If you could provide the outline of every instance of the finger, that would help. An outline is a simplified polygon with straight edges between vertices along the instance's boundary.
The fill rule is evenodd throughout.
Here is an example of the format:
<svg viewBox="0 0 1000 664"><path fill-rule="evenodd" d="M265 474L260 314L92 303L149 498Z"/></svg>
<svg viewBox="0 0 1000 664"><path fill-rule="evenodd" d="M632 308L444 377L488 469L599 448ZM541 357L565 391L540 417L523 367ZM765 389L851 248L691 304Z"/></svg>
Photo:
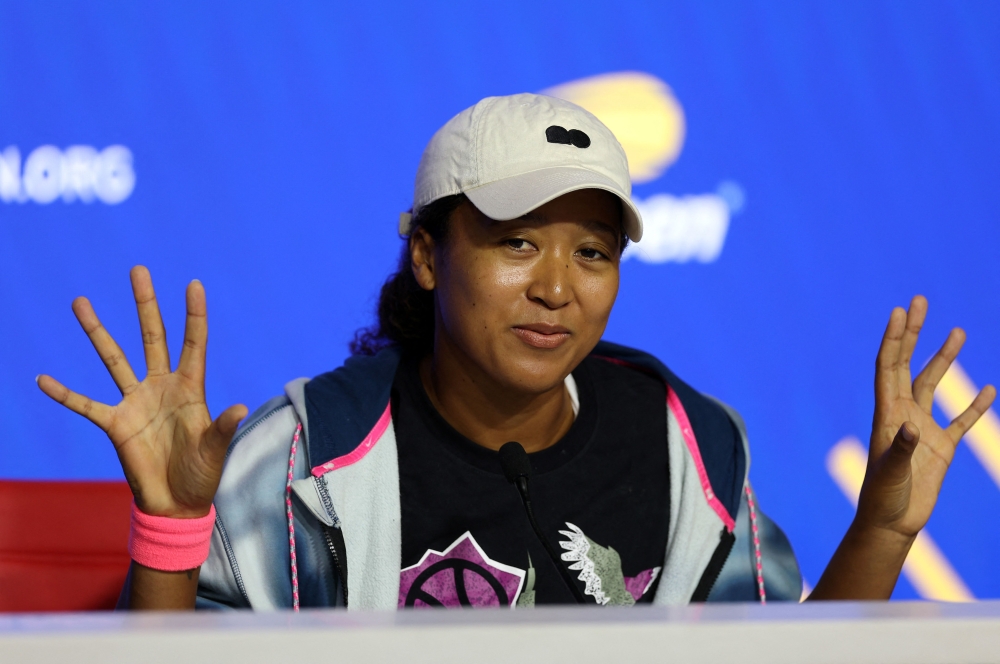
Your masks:
<svg viewBox="0 0 1000 664"><path fill-rule="evenodd" d="M110 428L113 410L111 407L74 392L67 388L50 376L40 375L36 379L39 388L49 397L76 413L85 417L106 432Z"/></svg>
<svg viewBox="0 0 1000 664"><path fill-rule="evenodd" d="M206 441L208 445L208 452L219 459L223 458L234 435L238 428L240 421L247 416L248 410L245 405L239 404L226 409L212 424L206 432Z"/></svg>
<svg viewBox="0 0 1000 664"><path fill-rule="evenodd" d="M960 328L955 328L951 332L943 345L914 380L913 387L913 396L918 405L926 411L930 412L933 402L934 391L941 380L957 356L965 342L966 338L965 332Z"/></svg>
<svg viewBox="0 0 1000 664"><path fill-rule="evenodd" d="M927 299L921 295L917 295L911 301L906 318L906 322L900 344L898 363L898 377L900 392L905 396L909 396L911 392L911 379L910 364L913 352L926 317L927 307Z"/></svg>
<svg viewBox="0 0 1000 664"><path fill-rule="evenodd" d="M79 297L74 300L72 307L76 317L122 394L132 391L139 383L122 350L101 323L88 299Z"/></svg>
<svg viewBox="0 0 1000 664"><path fill-rule="evenodd" d="M149 272L144 266L136 266L131 270L130 274L134 296L137 308L144 347L145 358L147 367L147 375L162 375L170 372L169 354L166 342L166 335Z"/></svg>
<svg viewBox="0 0 1000 664"><path fill-rule="evenodd" d="M951 422L946 431L956 444L990 407L996 396L996 389L991 385L987 385L978 394L970 406Z"/></svg>
<svg viewBox="0 0 1000 664"><path fill-rule="evenodd" d="M178 368L178 372L193 380L203 383L205 374L205 363L207 343L207 308L204 288L200 281L194 280L188 285L186 293L186 306L187 310L184 341Z"/></svg>
<svg viewBox="0 0 1000 664"><path fill-rule="evenodd" d="M884 480L891 484L898 484L906 481L911 471L910 460L917 447L920 435L919 430L913 423L906 421L898 430L879 470L880 474Z"/></svg>
<svg viewBox="0 0 1000 664"><path fill-rule="evenodd" d="M895 307L892 312L883 337L876 360L875 384L876 388L876 401L881 397L893 398L899 395L898 376L898 361L902 339L906 322L906 311L899 307Z"/></svg>

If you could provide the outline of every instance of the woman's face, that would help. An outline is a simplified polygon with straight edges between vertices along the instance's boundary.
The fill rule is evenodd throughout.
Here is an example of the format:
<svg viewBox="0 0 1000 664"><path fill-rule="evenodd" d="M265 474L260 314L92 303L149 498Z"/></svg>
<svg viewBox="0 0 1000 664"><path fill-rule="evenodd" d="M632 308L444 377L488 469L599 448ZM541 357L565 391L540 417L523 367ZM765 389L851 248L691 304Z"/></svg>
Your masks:
<svg viewBox="0 0 1000 664"><path fill-rule="evenodd" d="M417 281L436 292L436 321L435 354L444 351L469 363L501 385L523 392L540 393L556 387L591 351L604 332L619 287L621 204L612 193L589 189L566 194L513 221L493 221L465 202L451 216L447 241L426 254L430 264L424 270L415 264Z"/></svg>

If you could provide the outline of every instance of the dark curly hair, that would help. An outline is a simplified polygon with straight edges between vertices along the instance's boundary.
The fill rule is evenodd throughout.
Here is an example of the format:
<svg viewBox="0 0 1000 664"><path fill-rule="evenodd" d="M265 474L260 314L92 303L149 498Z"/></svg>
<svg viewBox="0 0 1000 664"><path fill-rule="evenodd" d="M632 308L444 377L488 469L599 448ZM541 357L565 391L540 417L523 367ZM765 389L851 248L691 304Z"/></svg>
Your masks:
<svg viewBox="0 0 1000 664"><path fill-rule="evenodd" d="M385 347L396 344L407 354L424 355L433 351L435 323L434 292L423 289L417 282L412 271L409 243L405 242L397 270L388 278L381 288L377 311L377 324L358 330L348 346L352 354L373 355ZM420 228L425 229L437 245L446 242L451 215L467 198L463 193L438 199L423 207L411 220L411 233ZM620 251L624 252L628 239L623 227L621 232ZM617 199L621 211L621 201Z"/></svg>
<svg viewBox="0 0 1000 664"><path fill-rule="evenodd" d="M412 270L409 243L405 242L397 270L388 278L381 288L377 311L377 324L358 330L349 345L352 354L373 355L386 346L398 344L404 352L422 355L432 351L435 325L434 292L423 289L417 282ZM426 231L438 245L446 240L450 216L467 198L463 193L438 199L423 207L411 220L411 234L419 227Z"/></svg>

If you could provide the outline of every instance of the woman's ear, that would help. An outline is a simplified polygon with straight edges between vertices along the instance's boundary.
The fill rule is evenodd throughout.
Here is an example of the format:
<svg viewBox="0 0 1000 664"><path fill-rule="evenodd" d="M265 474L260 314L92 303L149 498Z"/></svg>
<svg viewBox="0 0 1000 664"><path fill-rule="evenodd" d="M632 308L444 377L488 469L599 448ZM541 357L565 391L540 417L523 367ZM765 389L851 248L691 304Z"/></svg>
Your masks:
<svg viewBox="0 0 1000 664"><path fill-rule="evenodd" d="M420 287L429 291L434 290L436 283L436 277L434 259L434 252L435 244L433 239L424 228L419 227L412 232L409 241L409 247L411 259L411 266L415 278Z"/></svg>

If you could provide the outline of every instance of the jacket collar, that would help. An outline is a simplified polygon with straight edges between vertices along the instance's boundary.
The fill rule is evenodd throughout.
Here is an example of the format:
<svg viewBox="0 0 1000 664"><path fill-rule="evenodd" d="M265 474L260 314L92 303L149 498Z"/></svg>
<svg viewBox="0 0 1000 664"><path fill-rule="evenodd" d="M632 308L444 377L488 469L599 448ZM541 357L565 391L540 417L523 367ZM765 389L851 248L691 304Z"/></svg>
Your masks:
<svg viewBox="0 0 1000 664"><path fill-rule="evenodd" d="M361 445L370 444L379 437L386 424L392 386L401 356L398 346L389 346L373 356L354 355L336 370L320 375L305 385L305 397L307 413L309 458L315 474L322 474L325 464L330 469L340 466L329 462L352 455ZM747 462L739 431L720 406L683 382L659 360L648 353L602 340L590 354L657 376L672 388L681 402L691 424L710 483L723 506L733 515L738 510Z"/></svg>
<svg viewBox="0 0 1000 664"><path fill-rule="evenodd" d="M307 436L310 464L315 468L351 453L365 442L379 423L389 403L392 385L401 356L398 346L389 346L373 356L353 355L339 368L315 378L305 385L305 398L309 431Z"/></svg>

